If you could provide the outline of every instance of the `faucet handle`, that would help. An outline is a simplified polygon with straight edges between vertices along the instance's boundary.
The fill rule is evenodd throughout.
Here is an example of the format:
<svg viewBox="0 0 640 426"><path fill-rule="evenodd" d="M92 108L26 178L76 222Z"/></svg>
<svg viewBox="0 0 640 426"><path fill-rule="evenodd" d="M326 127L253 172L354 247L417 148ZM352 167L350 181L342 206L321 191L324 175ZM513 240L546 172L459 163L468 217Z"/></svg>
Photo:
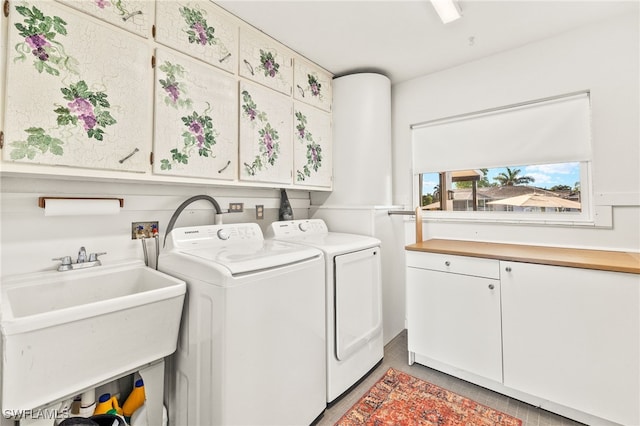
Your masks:
<svg viewBox="0 0 640 426"><path fill-rule="evenodd" d="M53 257L52 261L61 261L61 263L58 268L59 271L69 270L72 269L72 263L71 256L62 256L64 257L54 258Z"/></svg>
<svg viewBox="0 0 640 426"><path fill-rule="evenodd" d="M104 255L108 253L104 252L101 252L99 253L91 253L89 256L89 262L98 261L98 256Z"/></svg>

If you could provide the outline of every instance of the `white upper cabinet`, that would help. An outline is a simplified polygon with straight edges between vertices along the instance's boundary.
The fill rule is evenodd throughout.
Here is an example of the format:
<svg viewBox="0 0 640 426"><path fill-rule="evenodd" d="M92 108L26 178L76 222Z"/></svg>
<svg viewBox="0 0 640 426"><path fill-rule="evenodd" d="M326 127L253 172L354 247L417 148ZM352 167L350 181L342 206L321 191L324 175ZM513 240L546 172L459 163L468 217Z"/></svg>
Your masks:
<svg viewBox="0 0 640 426"><path fill-rule="evenodd" d="M240 33L240 43L239 74L243 77L259 83L290 96L291 94L293 77L292 56L287 48L270 38L250 27L242 26Z"/></svg>
<svg viewBox="0 0 640 426"><path fill-rule="evenodd" d="M158 42L229 72L235 72L237 65L238 31L235 21L211 1L197 0L195 1L156 1L156 10L155 39Z"/></svg>
<svg viewBox="0 0 640 426"><path fill-rule="evenodd" d="M294 86L293 93L294 99L298 100L317 107L325 111L330 112L332 107L332 75L310 62L296 56L294 63Z"/></svg>
<svg viewBox="0 0 640 426"><path fill-rule="evenodd" d="M95 17L116 26L146 38L151 34L150 28L153 21L153 14L155 3L147 0L120 0L116 1L102 0L89 1L85 0L56 0Z"/></svg>
<svg viewBox="0 0 640 426"><path fill-rule="evenodd" d="M154 173L161 174L232 180L236 178L237 162L237 83L235 79L203 63L165 49L156 49L155 81L155 108Z"/></svg>
<svg viewBox="0 0 640 426"><path fill-rule="evenodd" d="M292 102L290 98L253 84L241 82L240 87L240 180L286 184L292 184L292 166L293 162L292 145Z"/></svg>
<svg viewBox="0 0 640 426"><path fill-rule="evenodd" d="M294 167L295 171L294 182L297 185L324 187L332 187L332 138L331 115L325 112L298 102L294 102L294 142Z"/></svg>
<svg viewBox="0 0 640 426"><path fill-rule="evenodd" d="M142 172L148 170L149 152L151 144L151 49L142 39L126 32L114 31L105 24L96 23L58 2L10 2L8 45L15 47L8 51L7 70L4 161Z"/></svg>

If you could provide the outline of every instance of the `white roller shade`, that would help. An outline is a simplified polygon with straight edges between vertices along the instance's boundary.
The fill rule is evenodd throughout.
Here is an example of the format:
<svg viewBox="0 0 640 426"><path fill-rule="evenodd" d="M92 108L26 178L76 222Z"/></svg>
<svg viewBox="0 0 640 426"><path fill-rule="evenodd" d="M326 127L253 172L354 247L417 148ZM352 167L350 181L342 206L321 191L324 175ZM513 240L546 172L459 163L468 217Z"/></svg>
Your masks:
<svg viewBox="0 0 640 426"><path fill-rule="evenodd" d="M452 171L456 170L583 161L589 160L591 156L590 123L590 108L588 93L573 95L499 110L435 121L421 125L412 126L413 164L413 173Z"/></svg>

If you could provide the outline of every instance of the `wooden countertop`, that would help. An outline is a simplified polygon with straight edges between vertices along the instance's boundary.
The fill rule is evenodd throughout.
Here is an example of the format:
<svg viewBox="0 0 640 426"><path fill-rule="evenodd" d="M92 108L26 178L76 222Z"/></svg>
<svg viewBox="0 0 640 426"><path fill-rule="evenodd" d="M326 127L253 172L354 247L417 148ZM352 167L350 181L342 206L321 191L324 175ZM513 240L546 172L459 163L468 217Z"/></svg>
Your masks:
<svg viewBox="0 0 640 426"><path fill-rule="evenodd" d="M640 274L640 253L567 248L484 242L437 239L428 240L406 246L405 250L466 256L559 266L575 267L589 269Z"/></svg>

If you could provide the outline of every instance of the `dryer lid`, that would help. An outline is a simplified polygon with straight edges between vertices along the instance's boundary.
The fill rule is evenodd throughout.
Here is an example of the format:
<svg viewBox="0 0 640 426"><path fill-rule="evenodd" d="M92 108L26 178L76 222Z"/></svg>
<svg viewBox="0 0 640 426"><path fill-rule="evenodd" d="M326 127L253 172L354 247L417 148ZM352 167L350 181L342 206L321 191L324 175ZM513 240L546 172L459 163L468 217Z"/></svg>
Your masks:
<svg viewBox="0 0 640 426"><path fill-rule="evenodd" d="M351 252L381 246L380 240L367 236L344 233L330 232L327 234L306 235L279 239L283 240L302 244L320 249L329 254L334 255L338 255Z"/></svg>
<svg viewBox="0 0 640 426"><path fill-rule="evenodd" d="M330 232L327 227L324 221L320 219L304 219L302 220L297 220L273 222L267 229L266 234L268 238L299 243L318 248L329 254L336 255L374 247L381 245L380 239L364 235L336 232Z"/></svg>
<svg viewBox="0 0 640 426"><path fill-rule="evenodd" d="M214 262L225 267L233 275L244 274L281 267L321 256L321 252L316 249L274 240L263 240L259 241L252 241L238 242L217 247L211 247L181 250L182 254L194 257L203 261Z"/></svg>

